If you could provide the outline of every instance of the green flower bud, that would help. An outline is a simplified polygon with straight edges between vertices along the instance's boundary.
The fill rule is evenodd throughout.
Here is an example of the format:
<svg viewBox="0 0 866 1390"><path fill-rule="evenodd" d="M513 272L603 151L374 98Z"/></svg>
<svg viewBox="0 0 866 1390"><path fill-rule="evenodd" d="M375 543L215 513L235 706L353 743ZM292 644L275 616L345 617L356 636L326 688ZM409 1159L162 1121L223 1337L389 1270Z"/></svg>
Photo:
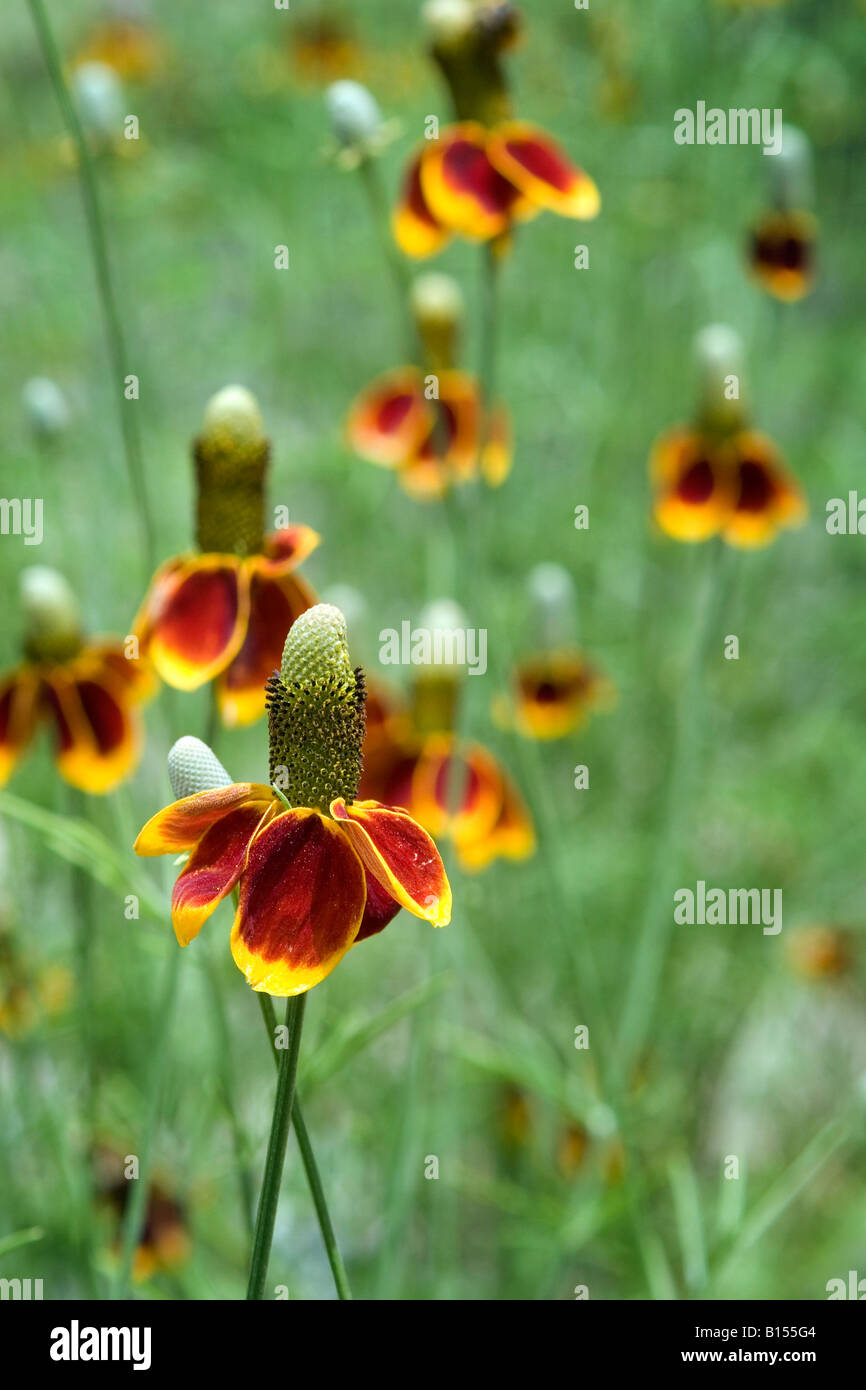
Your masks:
<svg viewBox="0 0 866 1390"><path fill-rule="evenodd" d="M572 576L563 566L553 563L543 563L534 567L528 577L527 583L531 612L532 637L535 644L543 650L571 645L576 639L577 611L576 588Z"/></svg>
<svg viewBox="0 0 866 1390"><path fill-rule="evenodd" d="M699 381L699 415L701 427L723 433L738 428L744 416L742 397L742 341L736 331L723 324L712 324L700 331L695 338L694 351Z"/></svg>
<svg viewBox="0 0 866 1390"><path fill-rule="evenodd" d="M286 639L280 671L273 674L266 687L270 742L270 781L283 792L291 805L327 810L334 798L343 797L349 804L357 794L362 768L362 749L365 727L365 691L363 671L352 669L348 652L345 617L334 605L317 604L296 619Z"/></svg>
<svg viewBox="0 0 866 1390"><path fill-rule="evenodd" d="M416 277L410 292L410 306L427 359L427 364L433 371L446 370L455 367L457 356L457 343L464 315L464 302L462 292L456 281L448 275L433 272Z"/></svg>
<svg viewBox="0 0 866 1390"><path fill-rule="evenodd" d="M55 570L40 565L25 568L20 577L20 590L24 624L24 650L30 660L63 662L70 659L80 650L83 638L78 601L65 578Z"/></svg>
<svg viewBox="0 0 866 1390"><path fill-rule="evenodd" d="M344 79L330 85L324 95L333 131L339 144L345 148L357 148L364 149L375 144L382 131L383 122L381 112L375 99L368 89L358 82Z"/></svg>
<svg viewBox="0 0 866 1390"><path fill-rule="evenodd" d="M205 791L221 788L232 784L232 779L209 746L198 738L191 736L184 736L175 742L168 755L168 772L173 796L177 800Z"/></svg>

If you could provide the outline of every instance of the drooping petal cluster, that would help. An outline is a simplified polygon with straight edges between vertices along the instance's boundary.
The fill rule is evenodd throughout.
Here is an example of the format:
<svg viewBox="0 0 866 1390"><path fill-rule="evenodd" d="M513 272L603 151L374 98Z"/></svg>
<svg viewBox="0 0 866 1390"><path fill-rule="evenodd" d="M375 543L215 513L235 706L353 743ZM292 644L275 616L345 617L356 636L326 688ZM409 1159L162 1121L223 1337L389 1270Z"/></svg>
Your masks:
<svg viewBox="0 0 866 1390"><path fill-rule="evenodd" d="M297 620L287 639L281 669L267 685L273 786L252 783L230 784L183 797L149 820L134 846L139 855L186 852L190 855L172 894L172 921L181 946L190 943L221 900L238 887L238 905L231 937L233 958L253 988L283 997L304 992L328 976L353 944L381 931L402 907L437 927L450 920L451 892L440 857L431 838L406 811L356 799L364 725L364 687L361 673L349 667L343 615L330 605L315 605Z"/></svg>
<svg viewBox="0 0 866 1390"><path fill-rule="evenodd" d="M526 737L544 740L560 738L583 726L593 711L610 707L616 695L612 683L575 648L539 652L523 659L514 670L512 693L496 702L493 710L501 724L514 728Z"/></svg>
<svg viewBox="0 0 866 1390"><path fill-rule="evenodd" d="M541 128L524 121L504 121L490 129L475 121L463 121L444 129L436 140L427 141L410 162L393 219L393 232L398 245L409 256L422 259L438 252L456 235L483 242L507 237L515 223L531 219L545 209L569 218L592 219L600 210L600 196L594 181L571 161L560 145Z"/></svg>
<svg viewBox="0 0 866 1390"><path fill-rule="evenodd" d="M142 733L136 707L152 694L156 683L147 662L126 643L110 638L85 639L78 626L77 604L64 580L53 571L35 566L23 575L23 596L27 630L24 643L26 660L0 678L0 785L6 782L42 725L53 735L55 763L65 781L87 793L109 793L136 767L142 750Z"/></svg>
<svg viewBox="0 0 866 1390"><path fill-rule="evenodd" d="M399 367L375 379L352 404L347 422L347 437L356 454L378 465L395 469L404 488L413 496L424 499L442 497L450 487L468 481L480 473L490 486L503 482L511 466L512 448L509 417L502 407L496 407L484 418L477 381L472 375L458 370L441 371L436 377L437 396L430 399L423 371L414 367Z"/></svg>
<svg viewBox="0 0 866 1390"><path fill-rule="evenodd" d="M302 524L269 534L265 539L262 553L243 558L227 552L173 557L157 571L132 628L161 679L180 690L193 690L214 679L216 697L223 721L228 726L251 724L264 713L264 681L279 662L285 635L295 619L315 602L314 591L295 570L320 541L316 533Z"/></svg>
<svg viewBox="0 0 866 1390"><path fill-rule="evenodd" d="M730 546L753 549L772 542L780 528L800 525L808 512L803 494L785 466L779 451L768 437L746 428L722 437L684 426L664 434L653 447L650 464L654 493L654 517L660 528L672 538L697 543L718 534Z"/></svg>
<svg viewBox="0 0 866 1390"><path fill-rule="evenodd" d="M387 805L403 807L435 838L452 840L461 866L468 871L481 871L498 857L520 860L534 852L535 838L531 817L516 786L498 761L483 745L459 740L443 729L422 733L391 696L379 691L376 695L377 720L368 727L361 793Z"/></svg>

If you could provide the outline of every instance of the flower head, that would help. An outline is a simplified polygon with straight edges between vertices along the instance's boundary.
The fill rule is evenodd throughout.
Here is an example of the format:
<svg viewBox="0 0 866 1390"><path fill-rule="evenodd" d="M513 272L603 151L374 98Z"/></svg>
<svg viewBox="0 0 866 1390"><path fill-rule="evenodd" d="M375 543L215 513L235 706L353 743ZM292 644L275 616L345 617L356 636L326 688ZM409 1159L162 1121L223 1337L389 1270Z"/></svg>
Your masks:
<svg viewBox="0 0 866 1390"><path fill-rule="evenodd" d="M697 349L702 385L701 403L696 424L667 431L654 444L649 462L654 492L654 513L657 524L668 536L694 543L718 535L732 547L753 548L768 544L782 527L799 525L806 517L806 505L798 485L788 471L777 447L770 439L752 429L740 396L739 342L736 335L722 326L713 326L698 336Z"/></svg>
<svg viewBox="0 0 866 1390"><path fill-rule="evenodd" d="M287 637L280 669L268 682L271 784L224 784L222 767L210 765L213 786L182 797L149 821L136 840L136 852L145 855L189 851L189 859L172 892L172 921L181 946L193 939L219 902L237 886L240 894L231 939L233 958L253 988L283 997L304 992L329 975L352 945L382 930L401 907L439 927L450 920L451 891L435 844L407 812L356 799L361 770L365 696L363 672L350 666L343 614L331 605L318 604L300 616ZM211 751L187 739L183 750L173 749L174 786L198 785ZM176 775L182 764L185 783Z"/></svg>
<svg viewBox="0 0 866 1390"><path fill-rule="evenodd" d="M380 375L364 389L351 406L345 431L356 454L378 465L395 469L406 492L422 500L442 498L451 487L468 481L480 474L491 487L499 485L510 471L512 452L510 421L504 407L497 404L485 414L476 377L457 368L464 302L457 283L447 276L429 274L418 277L411 289L410 306L417 333L422 365L403 366Z"/></svg>
<svg viewBox="0 0 866 1390"><path fill-rule="evenodd" d="M558 143L538 126L512 118L510 97L501 56L513 43L519 31L519 15L514 5L487 0L431 0L424 13L431 42L430 51L448 86L457 121L424 142L409 163L392 223L397 244L409 256L423 258L440 251L454 235L495 243L500 250L507 247L514 224L532 218L544 208L575 219L593 218L600 209L600 195L591 178L573 164Z"/></svg>
<svg viewBox="0 0 866 1390"><path fill-rule="evenodd" d="M67 582L54 570L39 566L24 570L21 584L24 619L23 662L0 678L0 784L7 780L41 724L47 725L54 733L56 766L63 779L87 793L107 793L137 766L143 739L135 707L152 693L154 682L149 668L129 644L118 639L85 637L76 600Z"/></svg>
<svg viewBox="0 0 866 1390"><path fill-rule="evenodd" d="M809 209L812 201L812 159L809 141L802 131L785 124L780 152L767 162L770 171L772 208L761 217L750 233L748 251L749 268L760 285L775 298L788 302L799 300L809 293L814 285L817 235L817 222Z"/></svg>
<svg viewBox="0 0 866 1390"><path fill-rule="evenodd" d="M206 408L202 432L193 446L197 483L197 538L200 552L172 558L157 571L132 628L162 679L176 688L188 691L214 680L217 703L225 725L248 725L264 713L264 683L279 659L285 634L296 617L316 601L309 584L293 571L318 543L318 535L305 525L294 525L264 534L264 486L270 450L259 407L252 394L235 385L214 395Z"/></svg>

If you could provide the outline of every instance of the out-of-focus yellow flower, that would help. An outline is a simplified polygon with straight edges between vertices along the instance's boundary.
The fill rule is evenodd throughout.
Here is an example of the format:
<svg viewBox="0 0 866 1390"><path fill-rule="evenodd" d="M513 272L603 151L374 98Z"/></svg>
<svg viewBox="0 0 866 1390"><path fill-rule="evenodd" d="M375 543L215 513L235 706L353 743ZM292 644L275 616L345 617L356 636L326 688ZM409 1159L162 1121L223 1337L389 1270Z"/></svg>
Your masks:
<svg viewBox="0 0 866 1390"><path fill-rule="evenodd" d="M108 8L115 11L97 23L83 39L75 51L72 61L73 70L94 61L110 67L123 81L145 82L156 76L164 66L167 52L165 42L155 26L130 10L129 4L114 4Z"/></svg>
<svg viewBox="0 0 866 1390"><path fill-rule="evenodd" d="M50 1018L62 1013L70 999L73 987L71 974L65 967L57 965L35 966L26 961L23 954L17 947L10 929L0 929L0 1032L12 1038L25 1035L43 1018Z"/></svg>
<svg viewBox="0 0 866 1390"><path fill-rule="evenodd" d="M174 1271L184 1264L191 1254L192 1246L184 1204L178 1199L169 1183L163 1179L153 1179L148 1187L143 1228L133 1257L132 1276L135 1283L142 1283L157 1275ZM130 1196L133 1185L139 1179L123 1175L125 1160L113 1146L99 1144L95 1150L96 1184L101 1200L111 1212L119 1230ZM114 1248L116 1253L119 1247L119 1234Z"/></svg>
<svg viewBox="0 0 866 1390"><path fill-rule="evenodd" d="M410 257L425 258L441 250L454 235L495 243L499 249L507 249L512 227L546 209L578 220L596 216L601 201L594 181L571 161L558 142L538 126L511 118L509 97L500 55L513 44L519 25L515 6L483 0L433 0L425 7L431 52L449 87L457 121L424 142L409 164L393 219L394 236L401 249Z"/></svg>
<svg viewBox="0 0 866 1390"><path fill-rule="evenodd" d="M133 771L141 755L142 731L135 707L152 694L156 683L147 662L124 639L88 638L83 634L77 602L65 580L53 570L31 566L22 576L25 661L0 678L0 784L5 783L41 725L47 725L54 735L56 768L65 781L87 793L108 793Z"/></svg>
<svg viewBox="0 0 866 1390"><path fill-rule="evenodd" d="M795 972L809 980L835 980L849 973L852 967L854 956L852 939L850 933L841 928L829 925L819 924L797 928L788 935L786 943L788 959Z"/></svg>
<svg viewBox="0 0 866 1390"><path fill-rule="evenodd" d="M700 542L717 535L734 548L756 548L772 542L780 528L800 525L808 514L804 498L773 441L749 427L739 396L741 385L736 335L716 325L699 336L698 355L704 359L705 374L702 405L695 426L679 426L663 434L653 446L650 462L656 524L669 536L687 542Z"/></svg>
<svg viewBox="0 0 866 1390"><path fill-rule="evenodd" d="M485 414L476 377L457 368L459 338L463 315L462 297L456 283L445 275L424 275L415 282L410 300L423 366L401 366L378 377L363 390L350 409L346 425L347 439L358 456L381 466L395 469L404 488L414 497L425 500L442 498L450 488L480 476L492 487L502 483L510 470L512 455L510 420L503 406L495 405Z"/></svg>
<svg viewBox="0 0 866 1390"><path fill-rule="evenodd" d="M589 1147L590 1137L586 1128L578 1123L571 1123L564 1128L559 1136L556 1153L558 1170L565 1179L571 1180L583 1165Z"/></svg>
<svg viewBox="0 0 866 1390"><path fill-rule="evenodd" d="M811 149L807 137L794 127L785 125L780 152L766 161L771 181L772 209L764 214L749 233L748 260L753 276L774 298L793 303L808 294L814 286L816 262L817 222L809 209L812 198Z"/></svg>
<svg viewBox="0 0 866 1390"><path fill-rule="evenodd" d="M520 661L514 672L512 691L495 702L494 711L497 721L504 726L512 726L524 736L542 740L559 739L584 725L592 711L610 708L615 698L614 687L577 649L565 649L530 655Z"/></svg>
<svg viewBox="0 0 866 1390"><path fill-rule="evenodd" d="M416 681L411 709L399 714L392 708L380 724L365 763L360 794L374 797L386 805L403 806L435 839L451 839L461 866L468 872L482 871L498 857L520 860L532 854L536 845L532 820L519 791L499 761L480 744L458 740L448 728L454 697L447 677L440 678L438 691L432 690L429 676ZM441 712L438 718L430 713L437 705Z"/></svg>

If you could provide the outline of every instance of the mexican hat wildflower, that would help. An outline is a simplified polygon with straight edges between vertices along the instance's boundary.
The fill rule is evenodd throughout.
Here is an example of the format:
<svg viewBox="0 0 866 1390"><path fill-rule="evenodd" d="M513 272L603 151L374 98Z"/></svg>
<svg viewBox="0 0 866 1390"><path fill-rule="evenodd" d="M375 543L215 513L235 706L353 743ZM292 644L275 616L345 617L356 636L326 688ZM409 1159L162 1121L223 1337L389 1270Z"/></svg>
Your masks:
<svg viewBox="0 0 866 1390"><path fill-rule="evenodd" d="M175 1194L173 1184L162 1177L149 1182L139 1239L134 1252L132 1268L132 1280L138 1284L160 1274L170 1273L183 1265L190 1257L192 1244L185 1206ZM126 1159L115 1147L101 1143L95 1146L93 1155L95 1170L96 1187L100 1200L119 1228L112 1255L119 1252L121 1226L134 1185L125 1171Z"/></svg>
<svg viewBox="0 0 866 1390"><path fill-rule="evenodd" d="M496 858L522 859L534 852L535 838L532 822L518 789L499 760L480 743L459 738L455 731L461 676L459 665L446 663L419 668L407 707L394 692L377 689L377 720L368 730L361 793L387 805L402 807L434 838L451 840L461 867L472 872L483 870ZM424 616L428 630L436 632L436 613L450 616L452 606L440 602L430 605Z"/></svg>
<svg viewBox="0 0 866 1390"><path fill-rule="evenodd" d="M363 390L350 409L346 428L349 441L357 455L381 466L394 469L407 493L419 499L442 498L451 487L481 476L491 487L502 483L510 470L512 451L509 417L502 406L494 406L485 416L477 378L457 367L459 333L463 316L463 300L458 286L449 276L427 275L418 278L411 289L411 305L423 366L401 366L378 377Z"/></svg>
<svg viewBox="0 0 866 1390"><path fill-rule="evenodd" d="M135 707L152 693L155 683L147 664L135 652L134 644L111 638L89 638L84 634L78 604L67 582L56 572L44 567L31 567L22 574L22 604L24 615L23 662L0 678L0 784L5 783L41 725L53 733L56 769L65 781L87 793L108 793L133 771L140 757L143 736Z"/></svg>
<svg viewBox="0 0 866 1390"><path fill-rule="evenodd" d="M146 82L158 74L166 59L166 46L160 33L139 11L139 7L128 0L112 0L104 17L99 20L82 39L72 59L72 68L76 69L85 64L98 62L110 68L124 81Z"/></svg>
<svg viewBox="0 0 866 1390"><path fill-rule="evenodd" d="M756 548L772 542L781 527L798 526L806 517L806 505L801 491L772 440L751 428L740 398L739 338L729 329L715 325L698 335L697 354L702 374L702 403L695 424L666 431L654 444L650 460L655 522L669 537L688 542L700 542L718 534L727 544L739 548Z"/></svg>
<svg viewBox="0 0 866 1390"><path fill-rule="evenodd" d="M220 716L227 726L251 724L265 712L264 684L279 660L285 635L295 619L315 602L315 593L295 569L318 543L318 535L305 525L292 525L264 534L264 484L270 450L258 405L248 391L230 386L211 399L205 412L204 427L194 446L197 483L197 552L172 558L157 571L133 626L142 648L165 683L187 692L213 680Z"/></svg>
<svg viewBox="0 0 866 1390"><path fill-rule="evenodd" d="M510 101L501 58L517 37L520 22L515 6L486 0L431 0L425 10L430 36L430 51L448 85L457 120L425 142L410 160L393 220L394 237L402 250L411 257L424 258L441 250L454 235L506 246L514 224L529 219L546 209L570 218L590 219L598 215L600 199L597 187L548 133L530 122L512 119Z"/></svg>
<svg viewBox="0 0 866 1390"><path fill-rule="evenodd" d="M774 298L787 302L794 302L806 296L814 286L817 236L817 222L809 208L812 196L811 153L808 139L800 130L785 125L780 153L769 160L773 207L763 215L750 232L748 251L749 266L757 282Z"/></svg>
<svg viewBox="0 0 866 1390"><path fill-rule="evenodd" d="M232 957L253 989L287 997L308 991L332 971L352 945L382 930L402 907L437 927L450 920L451 892L440 857L430 837L406 811L356 799L361 775L365 696L363 672L350 666L343 614L331 604L313 606L295 622L287 638L280 668L267 682L271 783L216 784L211 767L202 783L202 760L214 756L194 740L183 740L173 751L173 788L176 794L193 790L156 815L142 830L134 846L140 855L187 852L189 857L172 894L172 921L181 946L192 940L223 898L238 886L238 905L231 936Z"/></svg>
<svg viewBox="0 0 866 1390"><path fill-rule="evenodd" d="M526 737L542 740L558 739L583 726L591 713L611 707L615 697L614 686L583 653L574 639L577 623L576 593L573 578L561 565L546 563L534 567L526 581L529 593L534 647L515 664L509 692L498 695L493 704L494 717L502 727L514 729Z"/></svg>

